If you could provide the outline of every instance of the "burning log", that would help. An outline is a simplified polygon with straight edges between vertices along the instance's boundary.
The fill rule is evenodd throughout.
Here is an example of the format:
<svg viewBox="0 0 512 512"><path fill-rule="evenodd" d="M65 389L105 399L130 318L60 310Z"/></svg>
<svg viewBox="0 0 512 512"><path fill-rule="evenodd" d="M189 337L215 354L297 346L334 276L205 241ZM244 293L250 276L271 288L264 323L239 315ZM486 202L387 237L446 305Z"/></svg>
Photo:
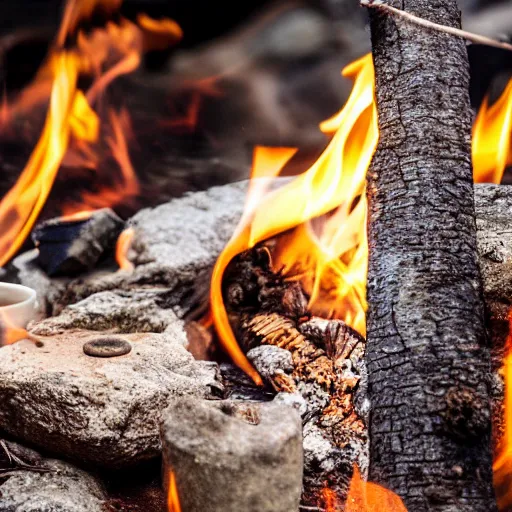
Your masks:
<svg viewBox="0 0 512 512"><path fill-rule="evenodd" d="M323 491L326 485L335 492L341 502L346 497L354 463L366 470L366 428L364 418L364 393L359 393L365 374L363 365L364 339L341 320L325 320L306 316L307 301L298 283L287 281L278 273L271 271L268 247L260 246L236 257L226 271L224 286L227 310L237 333L237 338L249 359L267 383L271 385L283 402L296 400L303 417L305 469L302 505L315 506L324 502ZM291 393L293 398L286 398L284 393Z"/></svg>
<svg viewBox="0 0 512 512"><path fill-rule="evenodd" d="M293 409L270 403L262 404L232 401L195 400L189 398L176 400L163 414L162 433L164 457L168 467L174 475L182 512L193 512L206 510L210 512L243 511L274 512L287 512L298 509L302 484L303 457L302 452L302 435L300 417Z"/></svg>
<svg viewBox="0 0 512 512"><path fill-rule="evenodd" d="M50 276L64 275L69 276L75 276L93 268L102 256L114 249L117 240L124 227L124 223L109 207L91 213L86 212L68 217L60 217L39 224L32 234L32 238L39 251L37 261L41 268Z"/></svg>
<svg viewBox="0 0 512 512"><path fill-rule="evenodd" d="M446 34L429 31L393 18L388 14L371 13L371 24L380 133L380 142L369 173L369 207L368 349L369 396L371 403L370 443L370 478L398 493L410 511L496 511L492 482L490 438L489 385L490 361L483 320L483 303L478 269L470 153L471 114L468 93L468 61L464 42ZM455 0L436 5L421 0L407 0L405 8L424 18L451 26L460 26L460 16Z"/></svg>

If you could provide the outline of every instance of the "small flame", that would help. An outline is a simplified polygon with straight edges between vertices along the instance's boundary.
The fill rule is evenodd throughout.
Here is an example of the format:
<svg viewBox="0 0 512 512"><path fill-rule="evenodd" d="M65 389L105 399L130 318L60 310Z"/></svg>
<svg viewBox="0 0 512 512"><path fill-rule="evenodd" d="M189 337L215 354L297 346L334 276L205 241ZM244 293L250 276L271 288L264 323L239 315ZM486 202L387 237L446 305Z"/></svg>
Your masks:
<svg viewBox="0 0 512 512"><path fill-rule="evenodd" d="M358 468L355 465L353 475L351 481L349 491L345 508L345 512L408 512L400 497L391 491L383 487L371 482L366 482L362 479Z"/></svg>
<svg viewBox="0 0 512 512"><path fill-rule="evenodd" d="M181 512L181 508L175 474L172 470L168 470L168 478L167 511L170 512Z"/></svg>
<svg viewBox="0 0 512 512"><path fill-rule="evenodd" d="M96 159L90 145L98 141L101 120L91 106L105 89L116 77L134 70L138 67L143 51L161 48L163 43L177 42L181 37L181 31L172 20L152 20L146 16L139 17L142 27L122 18L116 23L110 22L103 28L97 28L87 34L79 29L80 23L98 9L110 14L118 10L123 0L68 0L56 43L32 85L27 88L14 105L2 107L2 120L5 124L14 116L51 96L45 124L39 140L26 166L15 185L0 202L0 266L4 265L19 249L30 232L50 192L59 169L66 155L69 161L92 162L94 168ZM84 195L83 204L67 205L62 213L67 215L80 210L87 210L114 205L124 198L136 195L139 191L136 175L131 164L124 132L128 131L129 119L127 112L118 113L109 110L109 124L113 134L107 141L113 156L119 165L121 175L111 188L101 190L99 199L89 194ZM78 88L78 79L83 73L94 78L91 86L85 93ZM63 49L64 42L77 31L75 47ZM69 151L72 144L75 152Z"/></svg>
<svg viewBox="0 0 512 512"><path fill-rule="evenodd" d="M343 75L354 80L353 90L345 106L336 116L322 123L321 130L334 135L320 158L306 171L276 190L270 191L272 181L296 152L295 148L256 148L245 210L235 233L217 261L213 272L211 290L211 304L214 323L222 343L235 362L258 383L259 378L238 346L228 321L222 298L221 284L224 271L234 256L268 238L293 230L280 239L273 260L276 268L283 268L290 279L300 279L305 289L310 295L310 309L328 309L328 316L340 317L364 335L366 302L365 293L367 258L365 177L378 140L377 114L374 99L374 75L372 58L369 54L344 69ZM324 222L320 233L315 232L310 220L326 214L330 215Z"/></svg>
<svg viewBox="0 0 512 512"><path fill-rule="evenodd" d="M489 97L485 98L476 118L473 128L472 155L475 182L480 183L486 182L495 183L500 183L506 166L512 164L511 140L512 128L512 78L497 101L489 107Z"/></svg>
<svg viewBox="0 0 512 512"><path fill-rule="evenodd" d="M118 264L120 269L130 272L134 271L134 266L132 262L128 259L128 253L130 249L135 233L134 229L130 227L124 230L119 236L116 245L116 260Z"/></svg>
<svg viewBox="0 0 512 512"><path fill-rule="evenodd" d="M80 203L69 203L63 206L63 211L64 215L69 215L77 211L90 211L119 204L124 198L136 196L139 191L139 183L129 155L127 142L125 133L131 133L131 126L129 114L126 110L122 110L119 114L110 109L109 114L110 124L113 132L112 136L108 136L105 138L113 157L119 166L120 174L112 177L113 185L103 187L93 192L83 192Z"/></svg>
<svg viewBox="0 0 512 512"><path fill-rule="evenodd" d="M9 345L14 343L23 339L29 338L29 334L26 329L15 326L4 311L0 310L0 347L5 345Z"/></svg>

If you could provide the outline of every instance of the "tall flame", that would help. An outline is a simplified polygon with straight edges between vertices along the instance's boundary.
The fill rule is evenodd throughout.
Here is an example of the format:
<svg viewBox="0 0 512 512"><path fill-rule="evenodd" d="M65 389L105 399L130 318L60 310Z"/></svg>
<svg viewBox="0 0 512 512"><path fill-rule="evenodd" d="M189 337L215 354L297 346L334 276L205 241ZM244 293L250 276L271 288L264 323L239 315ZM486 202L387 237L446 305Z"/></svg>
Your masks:
<svg viewBox="0 0 512 512"><path fill-rule="evenodd" d="M89 16L97 7L111 13L118 9L123 0L69 0L66 5L61 27L54 46L45 64L39 72L35 81L15 103L2 110L2 122L8 122L13 117L45 99L50 86L50 101L44 128L36 146L17 182L0 203L0 266L4 265L19 249L30 232L51 190L60 166L64 159L72 141L86 157L94 161L93 152L88 145L98 141L100 121L92 106L97 98L114 79L137 68L140 62L142 52L178 41L182 32L172 20L152 20L146 16L139 17L141 27L124 19L86 33L78 29L81 21ZM99 204L89 197L89 209L115 204L124 197L134 195L139 191L135 173L131 165L123 128L128 116L110 111L110 125L114 134L108 141L111 151L121 170L121 179L114 190L102 191L102 199ZM78 88L78 79L84 73L95 78L91 86L85 93ZM64 42L69 35L75 35L76 45L70 49L63 49ZM86 209L85 205L76 205L65 210L65 214Z"/></svg>
<svg viewBox="0 0 512 512"><path fill-rule="evenodd" d="M472 155L475 182L480 183L486 182L495 183L500 183L506 166L512 164L511 138L512 130L512 80L510 80L498 100L489 106L489 97L485 98L476 118L473 128Z"/></svg>
<svg viewBox="0 0 512 512"><path fill-rule="evenodd" d="M168 479L167 502L167 512L181 512L182 509L180 504L176 478L174 471L170 470L168 472Z"/></svg>
<svg viewBox="0 0 512 512"><path fill-rule="evenodd" d="M297 150L293 148L256 148L245 210L238 227L214 267L211 288L211 301L213 320L222 344L236 363L258 383L259 377L238 346L228 321L222 297L222 276L228 264L234 256L266 239L290 230L287 246L280 245L275 256L274 264L283 266L293 280L300 273L306 289L311 289L311 305L318 303L327 295L336 307L329 311L364 333L366 268L367 264L365 176L378 140L377 116L373 93L374 74L371 55L367 54L343 70L343 75L354 80L353 90L345 106L336 116L322 123L321 128L325 133L333 134L331 141L317 161L307 170L276 190L271 190L271 183ZM324 227L319 236L308 223L311 219L334 212L325 222ZM298 273L293 272L297 251L304 256L303 264ZM328 294L324 294L324 276L329 276Z"/></svg>
<svg viewBox="0 0 512 512"><path fill-rule="evenodd" d="M54 80L48 113L41 137L34 150L23 172L17 182L0 203L0 267L4 264L16 253L29 233L49 194L72 133L78 134L91 141L97 137L98 120L88 106L84 96L76 87L79 65L76 55L67 52L63 52L51 60L54 76Z"/></svg>

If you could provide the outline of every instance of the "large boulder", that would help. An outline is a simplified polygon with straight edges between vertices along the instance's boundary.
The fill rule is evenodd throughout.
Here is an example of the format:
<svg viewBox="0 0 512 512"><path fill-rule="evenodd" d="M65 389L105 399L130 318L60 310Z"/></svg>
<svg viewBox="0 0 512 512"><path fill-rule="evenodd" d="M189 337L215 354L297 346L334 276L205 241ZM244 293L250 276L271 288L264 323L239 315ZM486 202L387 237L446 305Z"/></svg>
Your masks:
<svg viewBox="0 0 512 512"><path fill-rule="evenodd" d="M216 379L217 367L215 363L197 361L185 350L182 331L151 334L112 335L88 331L68 330L60 334L41 337L44 345L39 347L27 340L0 348L0 429L22 441L28 442L63 457L106 468L124 468L158 456L161 450L159 435L160 414L172 398L183 396L210 397L219 393L220 385ZM101 346L113 339L114 346L131 348L129 353L115 357L92 357L84 353L84 344L93 341Z"/></svg>

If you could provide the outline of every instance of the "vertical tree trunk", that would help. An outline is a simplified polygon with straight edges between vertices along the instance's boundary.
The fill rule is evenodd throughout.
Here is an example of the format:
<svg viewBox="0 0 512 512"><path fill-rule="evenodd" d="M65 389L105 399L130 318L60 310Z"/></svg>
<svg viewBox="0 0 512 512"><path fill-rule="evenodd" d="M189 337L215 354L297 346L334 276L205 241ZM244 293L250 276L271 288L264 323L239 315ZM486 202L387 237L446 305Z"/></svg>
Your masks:
<svg viewBox="0 0 512 512"><path fill-rule="evenodd" d="M471 118L468 89L468 64L465 43L457 38L418 27L385 13L371 12L371 26L380 135L380 141L369 175L369 234L370 252L368 290L368 359L371 418L370 479L390 488L402 497L409 511L490 512L496 510L492 482L488 377L490 364L483 320L483 307L477 259L470 148ZM460 16L455 0L392 0L392 5L441 24L459 26Z"/></svg>

